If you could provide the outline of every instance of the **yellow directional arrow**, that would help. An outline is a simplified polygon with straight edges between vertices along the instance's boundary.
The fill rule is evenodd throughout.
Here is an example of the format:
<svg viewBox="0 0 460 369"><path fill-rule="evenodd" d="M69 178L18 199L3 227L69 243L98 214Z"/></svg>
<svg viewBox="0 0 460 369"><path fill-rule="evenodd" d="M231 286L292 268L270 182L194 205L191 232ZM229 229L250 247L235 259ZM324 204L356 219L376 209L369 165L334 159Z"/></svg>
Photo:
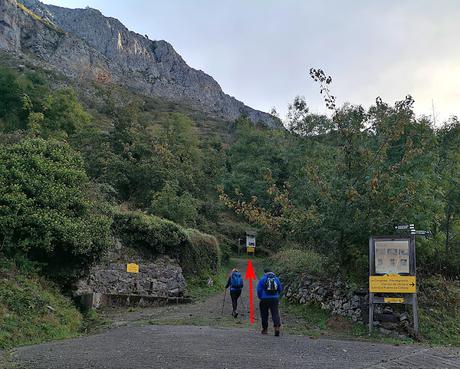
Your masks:
<svg viewBox="0 0 460 369"><path fill-rule="evenodd" d="M374 276L369 276L369 291L375 293L416 293L416 276L406 276L396 275L392 275Z"/></svg>

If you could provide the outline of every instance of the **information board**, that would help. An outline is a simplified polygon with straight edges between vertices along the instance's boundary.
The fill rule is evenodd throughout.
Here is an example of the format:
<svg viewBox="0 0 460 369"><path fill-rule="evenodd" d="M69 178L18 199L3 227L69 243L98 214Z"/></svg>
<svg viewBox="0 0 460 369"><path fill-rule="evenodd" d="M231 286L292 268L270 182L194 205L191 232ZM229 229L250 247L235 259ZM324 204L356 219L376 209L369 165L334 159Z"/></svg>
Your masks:
<svg viewBox="0 0 460 369"><path fill-rule="evenodd" d="M410 271L409 248L409 240L375 240L375 273L380 274L408 274Z"/></svg>

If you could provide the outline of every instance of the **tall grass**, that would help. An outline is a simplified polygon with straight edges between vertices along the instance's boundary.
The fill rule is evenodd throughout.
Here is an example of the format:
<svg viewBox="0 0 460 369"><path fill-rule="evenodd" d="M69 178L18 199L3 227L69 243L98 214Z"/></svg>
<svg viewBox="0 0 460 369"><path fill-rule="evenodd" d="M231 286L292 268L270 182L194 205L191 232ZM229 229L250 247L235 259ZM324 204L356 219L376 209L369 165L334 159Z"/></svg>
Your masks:
<svg viewBox="0 0 460 369"><path fill-rule="evenodd" d="M270 261L275 272L284 276L288 279L298 276L305 273L321 277L325 274L325 270L328 264L326 258L320 254L312 250L308 249L300 250L302 249L285 249L270 257Z"/></svg>

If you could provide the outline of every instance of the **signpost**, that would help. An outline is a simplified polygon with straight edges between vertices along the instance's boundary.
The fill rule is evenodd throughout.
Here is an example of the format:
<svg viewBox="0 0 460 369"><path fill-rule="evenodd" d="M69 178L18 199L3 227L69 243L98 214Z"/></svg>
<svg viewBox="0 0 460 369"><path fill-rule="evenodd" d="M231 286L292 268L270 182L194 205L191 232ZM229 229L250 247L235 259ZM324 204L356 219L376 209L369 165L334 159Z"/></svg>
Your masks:
<svg viewBox="0 0 460 369"><path fill-rule="evenodd" d="M406 231L409 236L374 236L369 239L369 333L371 333L373 326L374 304L384 304L395 303L399 304L412 305L414 331L416 338L419 332L418 317L416 263L415 240L417 236L423 236L427 237L431 236L431 232L424 230L416 230L414 224L399 224L395 226L395 231ZM384 296L390 294L398 294L402 297L395 297L394 295Z"/></svg>
<svg viewBox="0 0 460 369"><path fill-rule="evenodd" d="M373 326L375 304L383 304L394 303L412 305L414 329L415 336L418 336L418 312L416 288L415 236L412 235L408 237L392 236L374 236L370 238L369 243L369 333L371 333ZM399 225L395 227L399 230L411 230L412 225ZM395 293L402 296L394 296Z"/></svg>
<svg viewBox="0 0 460 369"><path fill-rule="evenodd" d="M374 236L369 239L369 334L372 330L373 326L374 304L384 304L395 303L399 304L412 305L414 332L417 338L419 333L418 318L417 289L416 268L416 255L415 242L416 236L422 236L429 237L432 235L430 231L424 230L416 230L414 224L399 224L395 226L395 231L405 231L409 234L406 236ZM390 294L398 294L403 296L395 297L394 295L384 296Z"/></svg>
<svg viewBox="0 0 460 369"><path fill-rule="evenodd" d="M246 231L246 248L247 254L251 254L255 255L256 241L256 232L254 231Z"/></svg>

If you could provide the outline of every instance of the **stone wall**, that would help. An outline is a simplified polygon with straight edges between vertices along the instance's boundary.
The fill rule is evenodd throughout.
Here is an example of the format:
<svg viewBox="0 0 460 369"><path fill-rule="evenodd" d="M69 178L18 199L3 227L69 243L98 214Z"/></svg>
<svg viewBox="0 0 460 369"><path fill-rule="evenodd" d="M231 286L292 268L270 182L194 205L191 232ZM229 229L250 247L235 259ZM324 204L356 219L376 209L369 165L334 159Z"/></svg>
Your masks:
<svg viewBox="0 0 460 369"><path fill-rule="evenodd" d="M361 322L367 325L369 317L368 312L369 307L368 300L369 299L367 287L361 287L343 282L340 278L333 280L320 279L314 276L305 274L296 279L292 279L285 282L285 296L289 301L301 304L317 303L321 308L329 311L333 314L346 317L356 322ZM399 311L391 305L375 305L374 312L374 327L379 330L382 334L386 334L404 338L408 333L411 334L409 316L405 311ZM404 305L399 307L404 310Z"/></svg>
<svg viewBox="0 0 460 369"><path fill-rule="evenodd" d="M133 295L167 297L178 297L183 296L186 286L186 282L180 266L173 260L167 257L163 257L153 261L141 260L136 262L139 264L139 273L126 273L126 266L127 262L115 261L117 262L108 262L96 265L91 268L86 276L75 284L75 295L79 296L87 294L95 293L111 295Z"/></svg>

